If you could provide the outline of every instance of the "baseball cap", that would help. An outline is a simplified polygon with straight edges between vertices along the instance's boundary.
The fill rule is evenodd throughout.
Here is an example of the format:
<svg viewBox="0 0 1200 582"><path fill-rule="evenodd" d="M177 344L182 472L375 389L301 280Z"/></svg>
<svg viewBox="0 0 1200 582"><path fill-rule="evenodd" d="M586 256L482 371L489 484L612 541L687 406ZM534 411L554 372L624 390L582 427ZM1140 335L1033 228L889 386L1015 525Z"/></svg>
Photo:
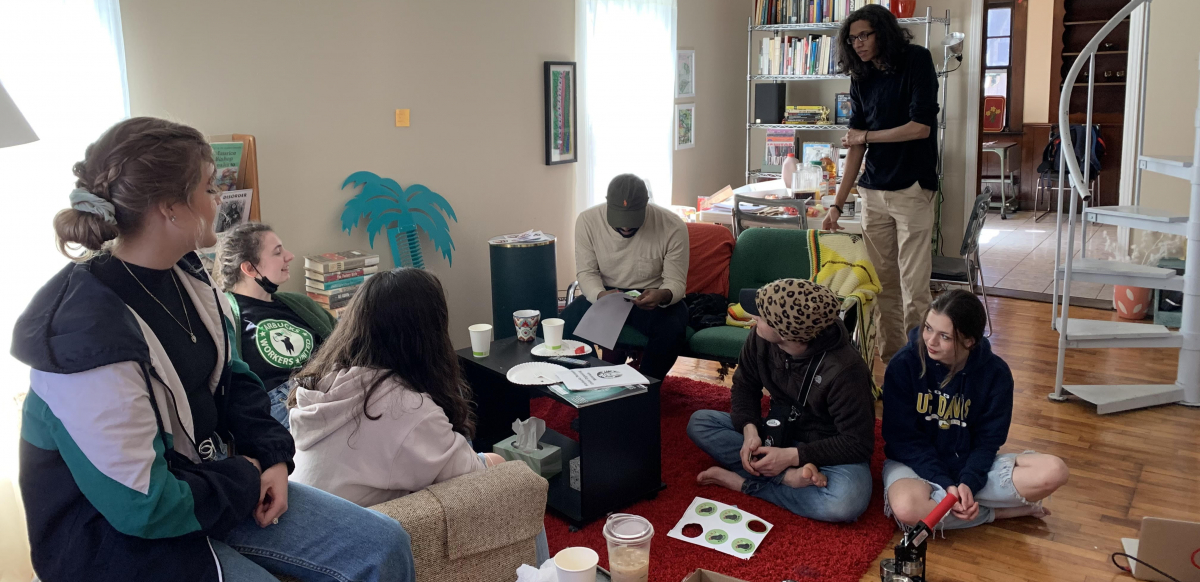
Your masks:
<svg viewBox="0 0 1200 582"><path fill-rule="evenodd" d="M606 199L607 203L607 220L612 228L639 228L644 224L646 215L646 208L649 198L647 186L643 180L634 174L621 174L612 179L608 187Z"/></svg>
<svg viewBox="0 0 1200 582"><path fill-rule="evenodd" d="M837 320L842 301L832 291L826 287L805 279L786 278L774 281L760 288L745 288L739 291L739 300L744 312L763 318L783 339L808 343Z"/></svg>

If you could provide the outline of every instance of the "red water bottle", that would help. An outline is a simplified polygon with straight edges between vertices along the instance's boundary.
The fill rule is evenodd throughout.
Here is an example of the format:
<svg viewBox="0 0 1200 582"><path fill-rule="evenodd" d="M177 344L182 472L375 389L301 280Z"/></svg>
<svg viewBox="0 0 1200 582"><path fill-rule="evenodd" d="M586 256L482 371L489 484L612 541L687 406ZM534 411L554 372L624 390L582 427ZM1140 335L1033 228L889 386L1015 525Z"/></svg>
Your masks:
<svg viewBox="0 0 1200 582"><path fill-rule="evenodd" d="M924 519L920 521L906 533L901 543L895 547L894 573L905 576L913 582L925 582L926 546L925 542L945 515L959 500L954 494L948 494Z"/></svg>

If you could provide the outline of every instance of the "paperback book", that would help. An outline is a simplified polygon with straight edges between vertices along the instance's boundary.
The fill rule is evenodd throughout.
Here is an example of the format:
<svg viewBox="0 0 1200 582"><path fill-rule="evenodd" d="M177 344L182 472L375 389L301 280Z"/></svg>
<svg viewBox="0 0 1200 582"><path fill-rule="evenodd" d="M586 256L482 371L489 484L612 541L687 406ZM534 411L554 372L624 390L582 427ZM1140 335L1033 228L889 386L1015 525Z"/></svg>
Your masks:
<svg viewBox="0 0 1200 582"><path fill-rule="evenodd" d="M305 284L308 291L320 294L327 293L341 289L358 286L373 275L363 275L363 276L327 282L317 282L307 278Z"/></svg>
<svg viewBox="0 0 1200 582"><path fill-rule="evenodd" d="M647 387L643 385L619 386L583 391L571 391L561 384L553 384L548 386L553 391L576 408L581 408L608 401L614 400L647 392Z"/></svg>
<svg viewBox="0 0 1200 582"><path fill-rule="evenodd" d="M761 169L763 173L777 173L781 171L783 163L789 154L796 154L795 130L785 129L768 129L766 132L764 157Z"/></svg>
<svg viewBox="0 0 1200 582"><path fill-rule="evenodd" d="M308 270L304 271L307 279L316 282L329 282L378 273L378 265L368 267L328 273L324 273Z"/></svg>
<svg viewBox="0 0 1200 582"><path fill-rule="evenodd" d="M349 251L343 251L305 257L305 269L319 273L327 273L350 270L378 265L380 261L379 255L365 253L360 251L353 250Z"/></svg>
<svg viewBox="0 0 1200 582"><path fill-rule="evenodd" d="M218 142L210 144L214 154L215 178L215 185L218 190L227 191L235 189L237 185L240 164L243 156L244 142Z"/></svg>

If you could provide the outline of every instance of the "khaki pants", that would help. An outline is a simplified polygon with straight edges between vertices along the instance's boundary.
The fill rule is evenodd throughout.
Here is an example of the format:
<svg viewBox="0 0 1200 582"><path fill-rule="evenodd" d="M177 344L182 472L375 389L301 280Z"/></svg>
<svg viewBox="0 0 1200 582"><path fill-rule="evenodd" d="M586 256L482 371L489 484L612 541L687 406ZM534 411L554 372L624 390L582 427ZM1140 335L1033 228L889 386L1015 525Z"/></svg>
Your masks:
<svg viewBox="0 0 1200 582"><path fill-rule="evenodd" d="M866 210L862 218L862 226L868 254L878 274L881 290L878 299L880 357L885 363L907 343L907 331L921 324L931 301L930 282L932 264L931 255L931 237L934 224L934 191L922 189L917 182L908 188L897 191L886 191L857 188L865 202Z"/></svg>

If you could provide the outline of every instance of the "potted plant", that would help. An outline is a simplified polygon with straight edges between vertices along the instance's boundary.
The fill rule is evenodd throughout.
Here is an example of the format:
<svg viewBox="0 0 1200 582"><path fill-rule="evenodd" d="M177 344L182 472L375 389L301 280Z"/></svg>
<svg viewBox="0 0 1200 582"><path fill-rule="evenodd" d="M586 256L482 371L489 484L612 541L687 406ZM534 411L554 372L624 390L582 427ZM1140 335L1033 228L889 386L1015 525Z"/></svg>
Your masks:
<svg viewBox="0 0 1200 582"><path fill-rule="evenodd" d="M1137 236L1138 240L1132 245L1127 254L1123 252L1117 242L1112 239L1103 231L1103 252L1111 256L1111 260L1142 265L1155 266L1161 258L1182 256L1185 238L1162 233L1140 232ZM1113 306L1120 318L1134 321L1138 321L1150 316L1153 297L1153 289L1134 286L1114 285Z"/></svg>

